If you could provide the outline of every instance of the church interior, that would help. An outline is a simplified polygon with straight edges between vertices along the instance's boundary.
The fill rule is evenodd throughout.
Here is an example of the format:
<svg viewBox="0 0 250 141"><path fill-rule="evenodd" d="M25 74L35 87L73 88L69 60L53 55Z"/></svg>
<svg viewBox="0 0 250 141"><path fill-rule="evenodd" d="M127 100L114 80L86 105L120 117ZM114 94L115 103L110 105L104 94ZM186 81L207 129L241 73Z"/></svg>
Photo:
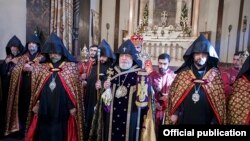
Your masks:
<svg viewBox="0 0 250 141"><path fill-rule="evenodd" d="M164 51L172 57L171 66L179 67L183 62L183 55L192 42L197 38L199 34L204 34L209 40L215 49L220 59L221 64L232 63L232 57L235 51L241 51L246 52L250 46L250 33L249 24L250 10L246 7L250 6L250 0L241 0L237 1L231 0L213 0L209 1L203 0L107 0L69 0L65 1L59 0L52 1L48 0L33 0L29 1L23 0L12 0L8 1L1 1L1 13L0 17L1 25L0 44L1 46L0 57L2 61L6 56L5 51L5 47L9 39L14 35L20 38L21 42L25 44L27 36L35 32L41 36L40 38L44 41L52 31L57 33L63 40L68 49L76 58L80 59L80 53L85 46L87 47L94 44L99 44L102 39L107 40L115 52L123 41L130 38L135 32L143 36L143 51L153 60L153 64L157 64L157 56Z"/></svg>
<svg viewBox="0 0 250 141"><path fill-rule="evenodd" d="M242 65L249 54L250 50L250 0L0 0L0 63L4 62L7 56L5 47L10 39L15 35L19 38L24 47L28 37L32 34L36 34L40 39L43 44L52 32L56 33L62 40L68 51L79 61L85 59L91 45L99 45L104 38L109 44L115 53L121 44L136 34L143 38L141 56L151 60L155 69L158 64L158 56L163 53L169 54L171 58L170 67L176 69L181 66L184 62L183 56L194 40L202 34L207 38L215 49L219 59L219 66L221 70L225 69L232 65L235 52L240 52L241 62Z"/></svg>

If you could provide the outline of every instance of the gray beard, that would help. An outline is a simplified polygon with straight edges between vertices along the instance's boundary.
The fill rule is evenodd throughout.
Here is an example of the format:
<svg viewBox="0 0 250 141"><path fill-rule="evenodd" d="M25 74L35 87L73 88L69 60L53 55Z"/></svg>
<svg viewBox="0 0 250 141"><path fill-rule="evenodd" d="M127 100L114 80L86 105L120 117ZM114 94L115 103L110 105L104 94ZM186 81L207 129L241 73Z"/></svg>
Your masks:
<svg viewBox="0 0 250 141"><path fill-rule="evenodd" d="M56 59L55 58L51 59L52 63L58 63L56 62L60 61L60 59Z"/></svg>
<svg viewBox="0 0 250 141"><path fill-rule="evenodd" d="M13 56L17 56L19 53L20 52L16 52L12 53Z"/></svg>
<svg viewBox="0 0 250 141"><path fill-rule="evenodd" d="M34 55L36 52L37 51L29 51L31 55Z"/></svg>
<svg viewBox="0 0 250 141"><path fill-rule="evenodd" d="M206 61L203 62L202 60L200 61L194 61L194 63L198 66L204 66L206 63Z"/></svg>
<svg viewBox="0 0 250 141"><path fill-rule="evenodd" d="M200 68L196 68L198 69L203 68L206 64L207 63L201 64L197 62L194 62L195 66Z"/></svg>

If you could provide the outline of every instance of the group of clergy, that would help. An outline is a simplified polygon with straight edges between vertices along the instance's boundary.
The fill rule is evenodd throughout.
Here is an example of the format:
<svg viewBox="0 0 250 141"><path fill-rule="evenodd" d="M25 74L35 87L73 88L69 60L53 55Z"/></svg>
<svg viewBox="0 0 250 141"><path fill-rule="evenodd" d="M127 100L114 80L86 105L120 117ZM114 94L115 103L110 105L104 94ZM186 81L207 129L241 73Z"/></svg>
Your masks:
<svg viewBox="0 0 250 141"><path fill-rule="evenodd" d="M6 47L6 57L1 66L1 103L0 136L14 136L23 138L27 141L42 141L46 140L53 141L61 141L106 140L110 141L125 140L137 141L156 140L161 124L197 124L202 125L225 124L231 124L250 125L250 97L248 89L250 85L250 61L249 56L242 66L240 62L240 54L234 54L234 66L226 71L218 68L219 59L214 48L204 36L200 35L187 50L183 57L184 62L175 72L168 67L171 59L168 53L163 53L158 56L158 71L152 64L150 58L145 58L142 51L143 36L135 34L129 39L123 42L115 53L105 39L98 45L89 46L88 59L83 61L76 60L66 48L61 38L52 32L43 45L36 34L28 36L25 48L17 36L13 36L9 41Z"/></svg>

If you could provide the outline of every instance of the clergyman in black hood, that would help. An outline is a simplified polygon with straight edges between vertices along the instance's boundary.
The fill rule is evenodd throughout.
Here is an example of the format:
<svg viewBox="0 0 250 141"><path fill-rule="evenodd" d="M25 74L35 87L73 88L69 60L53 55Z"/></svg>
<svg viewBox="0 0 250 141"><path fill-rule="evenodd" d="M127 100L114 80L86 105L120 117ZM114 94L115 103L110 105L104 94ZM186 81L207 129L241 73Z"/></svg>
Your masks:
<svg viewBox="0 0 250 141"><path fill-rule="evenodd" d="M97 121L101 115L103 113L97 113L102 107L102 106L96 104L100 104L102 102L100 98L100 94L102 93L103 82L107 79L107 70L112 66L116 59L116 57L111 48L111 47L107 41L103 39L99 46L98 47L97 56L99 53L100 55L98 60L98 55L96 61L96 62L93 66L90 74L88 78L87 79L87 84L85 98L84 98L86 122L86 134L85 136L87 141L90 129L92 129L96 127ZM100 65L99 68L99 75L98 72L98 64ZM98 108L98 109L95 114L94 110ZM100 78L98 80L97 76L98 77ZM95 115L95 116L92 115L96 114ZM95 123L92 122L94 121Z"/></svg>
<svg viewBox="0 0 250 141"><path fill-rule="evenodd" d="M213 46L210 43L203 35L200 35L192 44L187 50L183 57L185 62L176 72L177 74L175 79L170 88L169 99L169 104L168 109L166 113L165 124L199 124L203 125L208 124L225 124L226 118L226 110L225 95L221 75L217 67L218 61L218 57Z"/></svg>
<svg viewBox="0 0 250 141"><path fill-rule="evenodd" d="M0 121L0 138L4 131L5 136L6 135L10 135L9 134L14 132L9 130L5 128L8 123L12 121L7 121L7 107L11 107L9 106L7 106L8 97L9 93L10 80L12 75L15 76L12 73L14 69L14 68L19 61L20 60L20 56L22 53L24 48L19 38L15 35L8 41L8 42L5 48L6 50L6 57L2 64L1 65L1 75L2 89L3 87L2 94L2 101L0 107L0 112L1 116ZM17 128L19 127L18 125ZM11 103L10 105L12 105Z"/></svg>
<svg viewBox="0 0 250 141"><path fill-rule="evenodd" d="M79 71L77 65L73 56L69 52L64 45L62 39L58 37L54 32L48 38L43 47L42 52L46 58L44 63L39 64L33 67L32 74L32 81L31 85L33 94L31 98L28 120L28 130L26 140L34 139L35 140L48 140L52 141L61 140L66 140L67 138L71 140L83 140L83 127L82 129L83 116L82 89L79 76Z"/></svg>
<svg viewBox="0 0 250 141"><path fill-rule="evenodd" d="M104 82L104 87L106 91L110 90L108 94L112 96L112 101L106 100L108 101L104 100L105 106L105 116L104 123L106 123L103 130L104 140L115 140L113 141L121 140L119 141L132 140L130 141L136 140L136 129L138 116L141 120L144 115L147 105L143 108L139 116L138 113L138 108L136 103L138 99L137 94L141 89L138 88L137 85L141 78L138 73L141 69L142 63L134 46L131 40L127 40L120 46L116 53L117 59L113 67L109 68L108 77L111 76L108 80ZM142 130L138 130L137 135L139 135ZM143 77L142 81L146 81L146 77ZM146 96L144 100L148 100ZM106 94L105 92L101 95ZM143 123L143 121L140 122ZM142 126L139 127L142 128Z"/></svg>
<svg viewBox="0 0 250 141"><path fill-rule="evenodd" d="M13 106L8 106L7 111L8 111L7 118L7 129L6 134L8 134L9 126L15 125L16 124L15 128L16 127L15 131L19 131L19 134L21 138L23 138L25 133L26 123L27 116L29 107L31 92L31 74L32 68L31 66L35 63L39 63L40 61L43 57L40 52L40 40L35 34L31 34L33 35L28 36L25 48L23 54L19 58L17 63L13 69L12 74L14 76L18 76L16 77L11 77L10 89L9 94L8 103L9 105L13 105L14 103L18 103L18 106L12 107Z"/></svg>

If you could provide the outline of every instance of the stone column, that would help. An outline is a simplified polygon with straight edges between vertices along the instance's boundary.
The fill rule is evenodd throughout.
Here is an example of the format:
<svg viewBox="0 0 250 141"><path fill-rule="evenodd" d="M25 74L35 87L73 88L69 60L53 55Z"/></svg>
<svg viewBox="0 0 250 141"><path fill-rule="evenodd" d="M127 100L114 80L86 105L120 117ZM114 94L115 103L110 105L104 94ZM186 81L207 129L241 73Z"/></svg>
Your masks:
<svg viewBox="0 0 250 141"><path fill-rule="evenodd" d="M131 35L133 34L134 30L133 23L134 25L134 16L133 16L135 12L134 11L134 0L129 0L129 23L128 34Z"/></svg>
<svg viewBox="0 0 250 141"><path fill-rule="evenodd" d="M154 0L149 0L148 6L149 10L149 18L148 19L153 21L153 17L154 7ZM146 4L146 3L145 2L145 4Z"/></svg>
<svg viewBox="0 0 250 141"><path fill-rule="evenodd" d="M182 6L182 0L177 0L176 9L176 22L175 22L178 26L180 23L181 12L182 8L181 10Z"/></svg>

